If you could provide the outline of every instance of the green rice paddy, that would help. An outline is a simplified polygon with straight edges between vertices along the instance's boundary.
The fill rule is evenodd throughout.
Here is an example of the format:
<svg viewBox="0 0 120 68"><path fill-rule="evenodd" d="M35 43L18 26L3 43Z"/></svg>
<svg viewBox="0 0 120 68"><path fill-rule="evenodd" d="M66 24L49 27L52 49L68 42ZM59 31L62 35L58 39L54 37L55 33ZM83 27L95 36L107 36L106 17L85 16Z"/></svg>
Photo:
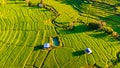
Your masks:
<svg viewBox="0 0 120 68"><path fill-rule="evenodd" d="M75 27L74 30L70 31L57 27L52 22L52 18L54 15L54 13L44 8L32 7L28 7L24 0L20 3L15 4L14 1L8 1L8 4L4 5L0 5L0 68L100 68L119 68L120 66L120 60L119 62L120 57L118 57L120 54L119 55L120 49L120 42L116 40L110 35L107 34L102 31L98 30L89 30L89 29L86 25L79 23L75 23ZM119 33L120 33L120 11L119 9L115 9L116 7L113 7L120 1L114 0L116 1L111 0L102 2L101 0L97 0L93 3L89 4L83 1L75 0L44 0L44 3L53 6L60 14L61 15L54 20L56 21L63 24L67 24L79 18L81 20L86 23L92 22L93 21L97 21L98 19L102 20L106 22L108 26L112 28ZM50 41L48 38L52 36L58 36L60 39L61 46L59 47L54 48L50 50L46 50L42 48L41 48L44 44L45 43ZM91 49L93 53L91 54L87 54L83 51L88 47L91 48ZM120 7L118 5L117 8L118 8Z"/></svg>

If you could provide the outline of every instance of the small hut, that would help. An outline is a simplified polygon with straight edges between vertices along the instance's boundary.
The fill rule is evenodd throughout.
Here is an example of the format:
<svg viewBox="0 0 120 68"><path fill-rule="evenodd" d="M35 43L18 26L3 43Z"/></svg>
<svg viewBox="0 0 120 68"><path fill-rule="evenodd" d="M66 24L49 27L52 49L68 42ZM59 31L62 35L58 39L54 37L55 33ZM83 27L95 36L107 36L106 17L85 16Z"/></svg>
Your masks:
<svg viewBox="0 0 120 68"><path fill-rule="evenodd" d="M45 43L44 46L45 50L46 49L50 48L50 44L49 43Z"/></svg>
<svg viewBox="0 0 120 68"><path fill-rule="evenodd" d="M38 6L38 7L42 8L43 6L44 5L39 3Z"/></svg>
<svg viewBox="0 0 120 68"><path fill-rule="evenodd" d="M87 54L91 54L92 52L92 50L90 48L86 48L85 50Z"/></svg>
<svg viewBox="0 0 120 68"><path fill-rule="evenodd" d="M41 0L39 4L38 2L38 7L42 8L44 5L43 0Z"/></svg>

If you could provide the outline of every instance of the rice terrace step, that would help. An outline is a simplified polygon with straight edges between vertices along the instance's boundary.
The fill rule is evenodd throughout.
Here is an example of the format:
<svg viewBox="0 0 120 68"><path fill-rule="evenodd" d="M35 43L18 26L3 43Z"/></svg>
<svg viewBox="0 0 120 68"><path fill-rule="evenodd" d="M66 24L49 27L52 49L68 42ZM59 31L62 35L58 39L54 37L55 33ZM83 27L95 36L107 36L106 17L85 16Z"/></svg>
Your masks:
<svg viewBox="0 0 120 68"><path fill-rule="evenodd" d="M119 9L120 5L120 1L118 0L0 0L0 68L120 68L120 15L120 11Z"/></svg>

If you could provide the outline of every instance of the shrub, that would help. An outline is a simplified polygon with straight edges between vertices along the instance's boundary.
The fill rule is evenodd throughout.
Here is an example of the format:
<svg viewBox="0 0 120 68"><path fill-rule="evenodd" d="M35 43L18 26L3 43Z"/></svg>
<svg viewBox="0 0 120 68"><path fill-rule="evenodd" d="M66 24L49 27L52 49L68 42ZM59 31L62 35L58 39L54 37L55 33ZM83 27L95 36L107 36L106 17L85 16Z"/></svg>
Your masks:
<svg viewBox="0 0 120 68"><path fill-rule="evenodd" d="M74 22L72 22L66 25L63 25L62 23L62 28L66 30L73 30L74 28Z"/></svg>
<svg viewBox="0 0 120 68"><path fill-rule="evenodd" d="M76 19L71 23L80 23L84 24L86 23L82 21L82 20L78 18Z"/></svg>
<svg viewBox="0 0 120 68"><path fill-rule="evenodd" d="M81 20L79 22L80 23L84 24L86 23Z"/></svg>
<svg viewBox="0 0 120 68"><path fill-rule="evenodd" d="M113 31L112 36L117 39L119 36L120 35L116 32L114 32Z"/></svg>
<svg viewBox="0 0 120 68"><path fill-rule="evenodd" d="M89 28L94 30L99 28L99 24L95 22L92 22L88 24L88 26Z"/></svg>
<svg viewBox="0 0 120 68"><path fill-rule="evenodd" d="M114 59L111 59L112 64L115 65L117 62L117 58L112 58Z"/></svg>
<svg viewBox="0 0 120 68"><path fill-rule="evenodd" d="M69 30L73 30L74 28L74 23L76 22L72 21L74 22L70 22L67 28Z"/></svg>
<svg viewBox="0 0 120 68"><path fill-rule="evenodd" d="M106 22L101 21L97 21L98 25L99 23L99 28L102 29L105 25L106 27Z"/></svg>
<svg viewBox="0 0 120 68"><path fill-rule="evenodd" d="M116 39L120 41L120 34Z"/></svg>
<svg viewBox="0 0 120 68"><path fill-rule="evenodd" d="M114 38L120 41L120 36L117 32L113 32L112 35Z"/></svg>
<svg viewBox="0 0 120 68"><path fill-rule="evenodd" d="M31 7L37 6L37 4L30 2L28 2L28 6Z"/></svg>
<svg viewBox="0 0 120 68"><path fill-rule="evenodd" d="M102 21L98 21L96 22L92 22L88 24L89 27L94 30L97 29L102 29L105 25L106 27L106 23Z"/></svg>
<svg viewBox="0 0 120 68"><path fill-rule="evenodd" d="M111 34L115 31L110 27L103 27L103 29L102 30L106 33Z"/></svg>
<svg viewBox="0 0 120 68"><path fill-rule="evenodd" d="M32 4L31 2L28 2L28 3L29 8Z"/></svg>
<svg viewBox="0 0 120 68"><path fill-rule="evenodd" d="M69 26L64 29L68 30L73 30L75 28L73 26Z"/></svg>

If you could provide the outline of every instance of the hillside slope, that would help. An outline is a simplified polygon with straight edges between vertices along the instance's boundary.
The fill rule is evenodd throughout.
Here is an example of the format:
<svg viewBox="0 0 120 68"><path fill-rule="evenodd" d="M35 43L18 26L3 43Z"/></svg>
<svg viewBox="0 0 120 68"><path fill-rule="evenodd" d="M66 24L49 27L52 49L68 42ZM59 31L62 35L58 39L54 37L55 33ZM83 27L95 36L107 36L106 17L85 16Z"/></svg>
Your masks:
<svg viewBox="0 0 120 68"><path fill-rule="evenodd" d="M0 5L0 16L0 67L3 68L9 68L7 67L14 68L65 68L84 68L95 67L97 68L102 67L100 68L112 67L119 68L120 66L119 59L120 59L119 55L120 49L120 42L116 40L110 35L107 34L102 31L98 30L94 30L92 31L87 27L83 24L79 23L76 23L75 26L74 30L70 31L57 27L53 24L51 20L54 15L52 12L46 9L42 8L34 7L30 7L26 6L26 3L18 4L9 3L9 4L4 5ZM115 10L113 6L109 6L112 4L110 3L106 4L106 2L103 3L99 2L95 2L91 4L89 4L85 2L73 2L78 0L59 1L51 0L44 0L44 3L53 6L60 14L60 16L56 18L55 22L56 21L63 24L67 24L79 18L81 20L86 23L87 23L98 20L99 19L104 21L108 23L106 24L111 27L120 34L119 25L119 9ZM49 42L49 37L51 37L52 36L57 36L61 39L62 47L55 48L51 50L47 50L41 49L44 43ZM87 55L84 51L87 47L91 48L93 52L94 53ZM79 5L78 3L80 3L80 7Z"/></svg>

